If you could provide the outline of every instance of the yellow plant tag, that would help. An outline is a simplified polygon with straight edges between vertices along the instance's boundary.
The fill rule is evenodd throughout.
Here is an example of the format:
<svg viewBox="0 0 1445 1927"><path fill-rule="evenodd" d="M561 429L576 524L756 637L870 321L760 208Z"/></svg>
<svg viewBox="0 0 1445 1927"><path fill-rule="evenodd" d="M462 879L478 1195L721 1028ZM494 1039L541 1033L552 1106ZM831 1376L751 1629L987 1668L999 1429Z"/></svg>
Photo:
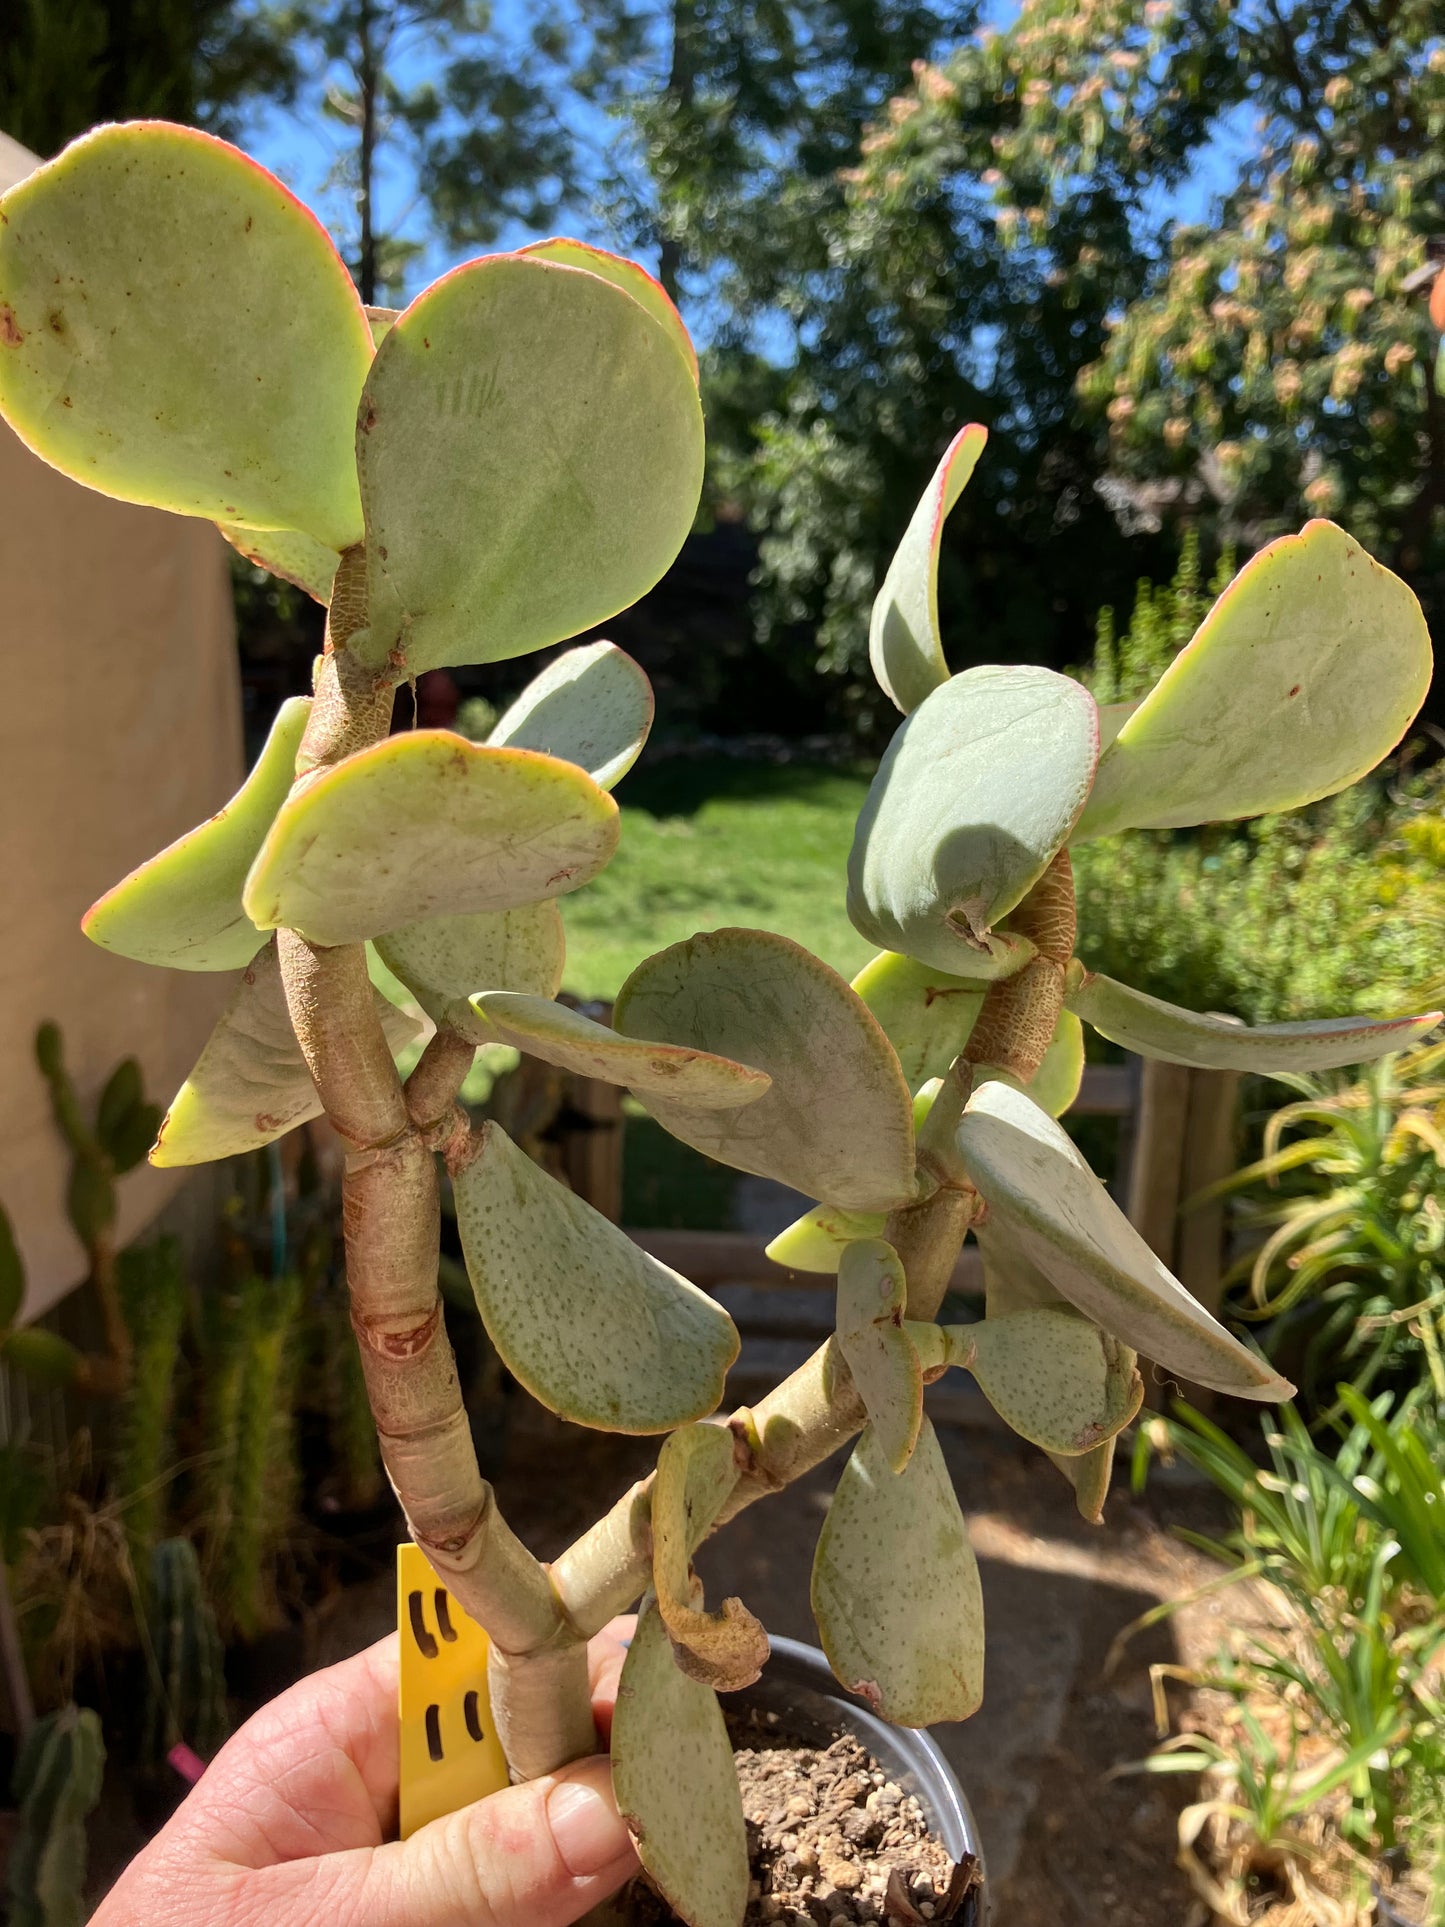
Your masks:
<svg viewBox="0 0 1445 1927"><path fill-rule="evenodd" d="M400 1835L404 1839L429 1822L509 1785L504 1752L491 1723L488 1683L489 1642L484 1631L457 1605L415 1543L406 1543L397 1551L397 1592L400 1645Z"/></svg>

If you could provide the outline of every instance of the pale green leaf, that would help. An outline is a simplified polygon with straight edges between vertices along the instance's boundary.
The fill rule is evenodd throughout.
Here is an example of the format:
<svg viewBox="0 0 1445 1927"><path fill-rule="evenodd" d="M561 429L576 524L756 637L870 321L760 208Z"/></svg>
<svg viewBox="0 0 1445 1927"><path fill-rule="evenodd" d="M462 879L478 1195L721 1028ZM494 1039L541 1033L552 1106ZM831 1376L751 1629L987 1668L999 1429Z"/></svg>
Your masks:
<svg viewBox="0 0 1445 1927"><path fill-rule="evenodd" d="M971 976L970 959L997 953L994 927L1031 889L1070 835L1089 790L1097 754L1098 716L1093 698L1075 681L1041 668L986 666L963 672L938 688L901 724L884 757L860 816L849 862L848 914L857 929L872 942L954 975Z"/></svg>
<svg viewBox="0 0 1445 1927"><path fill-rule="evenodd" d="M357 456L366 511L372 625L352 651L379 669L389 661L413 675L437 666L501 660L539 649L596 625L637 600L669 568L690 529L702 480L703 425L692 369L679 344L629 292L596 274L533 256L499 255L472 262L442 278L398 318L378 348L360 410Z"/></svg>
<svg viewBox="0 0 1445 1927"><path fill-rule="evenodd" d="M292 785L297 751L310 713L312 699L297 697L283 703L255 766L236 795L214 815L129 874L93 905L81 923L85 934L100 947L139 961L195 970L234 970L247 964L266 940L242 909L242 895L248 871Z"/></svg>
<svg viewBox="0 0 1445 1927"><path fill-rule="evenodd" d="M551 998L561 987L565 956L565 933L556 901L545 900L507 910L430 918L398 928L376 939L375 948L383 962L434 1022L440 1024L453 1006L484 985Z"/></svg>
<svg viewBox="0 0 1445 1927"><path fill-rule="evenodd" d="M847 1364L880 1450L894 1473L902 1473L915 1449L923 1416L923 1376L918 1354L902 1327L908 1295L903 1267L893 1247L880 1239L851 1244L841 1253L837 1290L837 1344Z"/></svg>
<svg viewBox="0 0 1445 1927"><path fill-rule="evenodd" d="M654 710L652 688L644 672L627 654L605 640L565 652L532 681L500 719L487 740L493 745L537 750L579 765L602 788L610 791L633 766L651 728Z"/></svg>
<svg viewBox="0 0 1445 1927"><path fill-rule="evenodd" d="M1067 1005L1104 1037L1144 1056L1195 1067L1265 1073L1291 1071L1313 1072L1362 1063L1411 1046L1441 1022L1442 1012L1379 1021L1362 1018L1322 1019L1250 1027L1232 1017L1192 1012L1133 989L1105 975L1085 971L1072 982L1066 996Z"/></svg>
<svg viewBox="0 0 1445 1927"><path fill-rule="evenodd" d="M644 1041L624 1036L577 1011L547 999L501 991L486 991L470 998L469 1007L480 1027L461 1029L481 1043L499 1040L582 1076L629 1087L641 1096L659 1094L705 1110L731 1109L757 1101L770 1087L769 1075L728 1058L685 1046Z"/></svg>
<svg viewBox="0 0 1445 1927"><path fill-rule="evenodd" d="M812 1577L812 1606L823 1646L837 1679L893 1724L917 1726L967 1718L982 1703L984 1650L983 1604L977 1566L953 1487L931 1423L925 1418L907 1469L895 1474L870 1428L865 1429L839 1481L817 1544Z"/></svg>
<svg viewBox="0 0 1445 1927"><path fill-rule="evenodd" d="M957 1133L957 1147L970 1178L989 1208L983 1231L990 1241L1021 1254L1066 1298L1120 1341L1197 1383L1245 1397L1270 1400L1289 1396L1290 1388L1263 1359L1234 1339L1167 1270L1094 1176L1062 1128L1025 1094L1004 1081L987 1081L972 1093Z"/></svg>
<svg viewBox="0 0 1445 1927"><path fill-rule="evenodd" d="M245 890L245 909L259 927L293 926L315 944L336 945L375 937L429 917L508 909L573 890L588 882L611 859L618 837L617 806L575 766L528 751L479 747L448 731L420 730L393 736L310 778L283 806L251 870Z"/></svg>
<svg viewBox="0 0 1445 1927"><path fill-rule="evenodd" d="M979 980L954 976L905 956L883 951L864 967L853 980L853 987L878 1020L894 1048L911 1090L944 1074L967 1043L988 986Z"/></svg>
<svg viewBox="0 0 1445 1927"><path fill-rule="evenodd" d="M167 1112L149 1162L162 1167L194 1165L254 1150L320 1113L323 1108L291 1027L274 939L249 963L192 1070ZM374 990L374 1006L393 1055L419 1034L420 1026Z"/></svg>
<svg viewBox="0 0 1445 1927"><path fill-rule="evenodd" d="M992 1238L985 1227L975 1227L983 1264L987 1319L1002 1318L1037 1307L1063 1307L1067 1302L1023 1255ZM1115 1438L1111 1436L1093 1449L1075 1457L1046 1451L1046 1455L1074 1489L1077 1511L1088 1523L1100 1524L1109 1488L1115 1452ZM1132 1373L1137 1362L1135 1352L1121 1345L1117 1351L1118 1370Z"/></svg>
<svg viewBox="0 0 1445 1927"><path fill-rule="evenodd" d="M232 146L194 130L155 121L98 127L19 183L4 199L0 251L0 409L21 438L51 465L100 493L248 528L299 531L337 552L361 539L362 522L354 455L356 407L373 353L366 320L350 277L321 225L277 179Z"/></svg>
<svg viewBox="0 0 1445 1927"><path fill-rule="evenodd" d="M1099 765L1096 781L1076 834L1082 839L1140 826L1178 827L1295 808L1344 788L1371 770L1399 741L1423 703L1434 665L1429 634L1415 594L1334 524L1316 519L1298 535L1279 538L1251 559L1211 609L1193 638L1122 726Z"/></svg>
<svg viewBox="0 0 1445 1927"><path fill-rule="evenodd" d="M1116 739L1123 726L1140 706L1142 699L1099 705L1100 729L1100 753L1101 757Z"/></svg>
<svg viewBox="0 0 1445 1927"><path fill-rule="evenodd" d="M968 424L952 441L916 508L873 605L870 623L870 661L881 688L904 714L918 707L934 689L949 680L939 629L937 583L939 551L944 523L970 478L987 441L987 430L979 424Z"/></svg>
<svg viewBox="0 0 1445 1927"><path fill-rule="evenodd" d="M217 523L218 531L236 551L252 563L301 588L316 601L324 605L329 604L339 557L336 551L297 531L281 530L260 530Z"/></svg>
<svg viewBox="0 0 1445 1927"><path fill-rule="evenodd" d="M1093 1449L1132 1420L1142 1401L1143 1385L1131 1351L1072 1308L1061 1306L1022 1310L1006 1317L991 1316L966 1330L974 1354L967 1364L994 1410L1020 1435L1048 1451L1063 1456L1078 1456Z"/></svg>
<svg viewBox="0 0 1445 1927"><path fill-rule="evenodd" d="M813 1273L836 1274L843 1249L854 1240L880 1238L885 1226L886 1214L882 1212L852 1212L819 1204L773 1238L766 1248L766 1255L775 1263L791 1269Z"/></svg>
<svg viewBox="0 0 1445 1927"><path fill-rule="evenodd" d="M573 239L553 237L522 246L518 253L585 270L611 282L633 297L662 327L683 353L696 383L699 371L695 347L678 311L662 284L634 261Z"/></svg>
<svg viewBox="0 0 1445 1927"><path fill-rule="evenodd" d="M886 1210L913 1197L915 1188L911 1103L897 1059L875 1019L845 981L802 947L781 936L759 931L728 929L698 935L644 960L623 985L614 1007L614 1026L624 1035L710 1051L767 1072L773 1087L754 1104L720 1113L649 1094L645 1105L668 1131L724 1164L777 1179L830 1204L854 1210Z"/></svg>
<svg viewBox="0 0 1445 1927"><path fill-rule="evenodd" d="M621 1231L529 1159L493 1121L476 1138L468 1163L452 1174L457 1220L472 1286L486 1328L505 1366L544 1406L579 1424L626 1433L658 1433L711 1412L720 1401L726 1372L738 1352L737 1332L721 1307L681 1276L644 1252Z"/></svg>
<svg viewBox="0 0 1445 1927"><path fill-rule="evenodd" d="M1064 1009L1060 1014L1053 1037L1038 1068L1027 1088L1031 1099L1055 1117L1062 1116L1078 1097L1085 1066L1085 1050L1082 1026L1071 1010Z"/></svg>
<svg viewBox="0 0 1445 1927"><path fill-rule="evenodd" d="M647 1600L639 1617L621 1674L611 1737L613 1783L618 1805L633 1834L644 1867L680 1917L692 1927L741 1927L748 1897L749 1871L747 1836L732 1748L716 1692L681 1672L655 1601Z"/></svg>
<svg viewBox="0 0 1445 1927"><path fill-rule="evenodd" d="M769 1654L767 1634L739 1598L727 1598L716 1613L702 1610L700 1583L691 1571L691 1555L717 1519L737 1480L739 1471L732 1432L722 1425L690 1424L672 1432L660 1451L651 1493L650 1519L653 1547L653 1578L659 1610L673 1644L677 1663L688 1676L721 1691L737 1691L757 1680Z"/></svg>

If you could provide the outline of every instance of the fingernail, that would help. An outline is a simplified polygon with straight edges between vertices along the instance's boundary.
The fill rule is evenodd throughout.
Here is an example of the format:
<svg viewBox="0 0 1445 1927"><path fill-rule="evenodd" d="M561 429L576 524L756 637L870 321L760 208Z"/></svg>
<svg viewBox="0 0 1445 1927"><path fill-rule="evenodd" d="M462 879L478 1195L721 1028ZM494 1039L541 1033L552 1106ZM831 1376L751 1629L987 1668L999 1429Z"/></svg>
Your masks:
<svg viewBox="0 0 1445 1927"><path fill-rule="evenodd" d="M630 1850L630 1837L615 1805L609 1761L600 1757L573 1768L568 1778L555 1784L547 1795L547 1814L558 1852L573 1877L587 1876L605 1870Z"/></svg>

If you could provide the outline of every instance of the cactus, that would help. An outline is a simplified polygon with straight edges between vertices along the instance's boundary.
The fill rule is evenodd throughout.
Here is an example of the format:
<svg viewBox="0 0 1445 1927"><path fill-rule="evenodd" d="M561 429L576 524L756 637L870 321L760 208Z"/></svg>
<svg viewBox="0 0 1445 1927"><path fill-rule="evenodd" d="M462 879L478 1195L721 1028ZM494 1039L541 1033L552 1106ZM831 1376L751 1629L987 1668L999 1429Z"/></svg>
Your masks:
<svg viewBox="0 0 1445 1927"><path fill-rule="evenodd" d="M428 669L514 658L593 629L656 582L691 527L704 463L696 359L676 311L651 277L619 257L563 240L470 262L395 316L366 311L326 236L281 184L223 142L156 122L98 129L7 194L0 226L0 412L51 464L97 489L213 521L249 555L329 604L312 696L286 705L253 774L231 804L117 884L84 920L95 942L159 966L242 971L230 1001L163 1124L156 1158L183 1165L268 1143L322 1107L349 1148L343 1198L350 1313L387 1471L441 1583L493 1635L492 1710L515 1778L542 1774L593 1746L585 1636L646 1593L612 1732L616 1782L652 1877L694 1927L738 1927L746 1900L745 1834L718 1695L755 1673L767 1642L739 1600L708 1611L688 1562L701 1536L854 1440L817 1547L811 1595L822 1641L839 1676L894 1722L966 1717L982 1691L983 1623L976 1562L922 1395L925 1380L957 1367L1068 1477L1089 1517L1103 1504L1113 1441L1139 1401L1137 1357L1229 1394L1275 1400L1286 1383L1189 1296L1128 1225L1057 1122L1081 1076L1083 1027L1165 1061L1291 1071L1375 1057L1426 1033L1439 1016L1246 1028L1172 1007L1094 973L1077 956L1070 846L1091 837L1281 812L1342 789L1386 756L1418 712L1432 669L1428 632L1412 592L1328 522L1273 543L1244 566L1147 693L1101 706L1082 684L1038 667L981 665L951 675L937 623L940 532L988 440L970 424L943 454L872 608L871 663L902 717L861 812L847 878L849 917L880 953L852 986L798 944L763 931L713 930L644 960L621 990L609 1028L558 1002L565 944L558 900L599 873L618 843L614 788L646 741L653 699L640 669L606 642L557 657L479 744L442 730L388 734L396 687ZM711 1426L738 1341L726 1314L455 1102L479 1047L502 1044L556 1069L625 1084L664 1129L720 1163L789 1183L818 1203L776 1246L838 1275L838 1335L756 1407ZM477 1466L438 1297L439 1158L446 1163L475 1304L508 1369L564 1418L665 1437L656 1471L545 1569L509 1531ZM255 1507L284 1319L241 1329L225 1399L227 1489ZM371 941L435 1028L403 1085L367 970ZM989 1290L981 1328L937 1322L965 1236L977 1238ZM253 1558L229 1551L234 1617Z"/></svg>
<svg viewBox="0 0 1445 1927"><path fill-rule="evenodd" d="M147 1709L143 1757L149 1767L158 1767L177 1743L186 1745L207 1760L226 1738L228 1727L223 1648L216 1618L206 1596L195 1548L187 1538L170 1538L156 1544L149 1561L147 1630L154 1667L151 1696Z"/></svg>
<svg viewBox="0 0 1445 1927"><path fill-rule="evenodd" d="M164 1237L120 1253L117 1263L117 1281L122 1311L133 1345L133 1372L124 1400L113 1472L115 1488L124 1508L124 1524L134 1572L143 1596L167 1506L167 1483L172 1455L172 1418L186 1307L186 1291L179 1244L173 1237Z"/></svg>
<svg viewBox="0 0 1445 1927"><path fill-rule="evenodd" d="M202 1313L200 1342L203 1372L202 1449L198 1466L198 1512L204 1536L204 1570L223 1627L246 1638L255 1637L276 1615L273 1555L293 1516L296 1479L293 1398L295 1368L294 1337L300 1301L299 1280L289 1272L275 1281L252 1273L235 1293L217 1293Z"/></svg>
<svg viewBox="0 0 1445 1927"><path fill-rule="evenodd" d="M97 1713L70 1704L43 1717L32 1727L21 1748L13 1775L13 1791L19 1807L18 1828L11 1846L8 1880L9 1919L13 1927L80 1927L87 1915L84 1892L87 1863L86 1822L99 1798L106 1754Z"/></svg>

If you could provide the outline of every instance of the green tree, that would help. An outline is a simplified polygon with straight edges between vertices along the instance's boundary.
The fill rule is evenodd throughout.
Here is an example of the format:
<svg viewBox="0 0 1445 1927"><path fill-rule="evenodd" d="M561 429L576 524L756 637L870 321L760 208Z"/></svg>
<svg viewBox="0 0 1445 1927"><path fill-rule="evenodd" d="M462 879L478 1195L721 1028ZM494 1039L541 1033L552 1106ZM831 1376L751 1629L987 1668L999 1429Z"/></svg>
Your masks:
<svg viewBox="0 0 1445 1927"><path fill-rule="evenodd" d="M310 82L320 90L326 114L347 130L332 176L348 193L356 214L341 238L365 303L401 289L408 265L426 244L411 216L418 200L425 205L435 229L454 247L491 245L509 220L540 228L551 220L571 179L572 140L555 116L542 58L555 49L552 28L538 25L520 39L502 32L485 0L299 0L270 14L276 36L311 58Z"/></svg>
<svg viewBox="0 0 1445 1927"><path fill-rule="evenodd" d="M77 134L100 121L161 116L233 134L245 105L256 97L286 98L296 77L290 51L264 18L230 0L145 0L0 0L0 128L42 156L51 155Z"/></svg>

